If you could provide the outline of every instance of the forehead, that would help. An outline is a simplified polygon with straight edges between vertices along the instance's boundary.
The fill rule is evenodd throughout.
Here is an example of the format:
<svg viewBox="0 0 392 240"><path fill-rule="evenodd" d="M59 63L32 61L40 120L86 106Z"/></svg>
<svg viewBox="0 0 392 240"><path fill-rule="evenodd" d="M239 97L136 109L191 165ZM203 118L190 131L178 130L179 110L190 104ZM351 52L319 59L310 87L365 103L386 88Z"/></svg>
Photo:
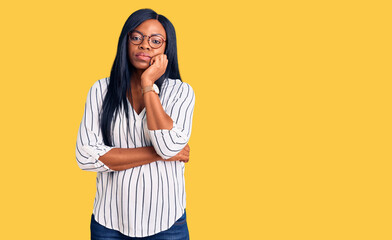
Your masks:
<svg viewBox="0 0 392 240"><path fill-rule="evenodd" d="M163 35L166 39L166 33L164 28L162 25L158 20L154 19L150 19L143 22L137 27L134 29L143 33L144 35L159 34Z"/></svg>

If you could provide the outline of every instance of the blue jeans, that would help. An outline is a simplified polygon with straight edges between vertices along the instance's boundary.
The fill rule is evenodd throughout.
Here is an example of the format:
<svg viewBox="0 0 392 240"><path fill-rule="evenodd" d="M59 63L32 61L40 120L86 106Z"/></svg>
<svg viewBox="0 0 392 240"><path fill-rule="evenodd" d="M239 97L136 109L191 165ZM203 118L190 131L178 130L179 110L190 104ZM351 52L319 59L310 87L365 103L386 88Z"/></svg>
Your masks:
<svg viewBox="0 0 392 240"><path fill-rule="evenodd" d="M189 240L189 233L187 224L186 219L186 213L184 210L184 214L176 221L172 227L167 230L163 231L151 236L138 238L139 237L131 237L127 236L116 230L110 229L103 226L95 221L93 213L92 215L90 227L91 233L91 240L132 240L136 239L155 240Z"/></svg>

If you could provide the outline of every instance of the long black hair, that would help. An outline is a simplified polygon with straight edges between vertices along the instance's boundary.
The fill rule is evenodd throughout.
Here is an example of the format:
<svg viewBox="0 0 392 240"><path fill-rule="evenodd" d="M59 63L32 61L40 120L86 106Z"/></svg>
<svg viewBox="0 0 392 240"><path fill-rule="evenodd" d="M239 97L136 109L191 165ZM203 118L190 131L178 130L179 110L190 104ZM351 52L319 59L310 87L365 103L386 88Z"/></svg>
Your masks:
<svg viewBox="0 0 392 240"><path fill-rule="evenodd" d="M128 131L129 131L129 119L127 97L127 92L131 93L131 102L133 101L130 81L132 74L135 69L129 60L128 49L128 33L133 30L143 22L149 19L157 19L162 25L166 32L166 47L164 53L167 55L168 63L165 73L158 79L154 82L160 90L163 82L166 78L177 79L181 79L178 66L176 33L173 25L165 16L158 14L151 9L145 8L136 11L129 16L122 29L119 39L116 56L110 74L110 81L108 86L106 95L103 102L100 119L100 126L102 133L104 144L108 146L113 146L112 137L112 125L113 117L117 117L117 114L123 106L126 115ZM134 118L136 114L132 111Z"/></svg>

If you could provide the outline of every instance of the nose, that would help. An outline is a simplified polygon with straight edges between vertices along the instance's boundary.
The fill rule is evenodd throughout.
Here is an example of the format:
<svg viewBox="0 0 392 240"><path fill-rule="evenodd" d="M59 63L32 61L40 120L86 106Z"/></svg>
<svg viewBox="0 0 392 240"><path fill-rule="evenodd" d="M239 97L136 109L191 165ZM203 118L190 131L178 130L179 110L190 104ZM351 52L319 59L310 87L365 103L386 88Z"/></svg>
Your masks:
<svg viewBox="0 0 392 240"><path fill-rule="evenodd" d="M150 46L148 41L149 41L148 37L144 37L142 41L142 43L140 43L139 48L143 49L147 49L150 50Z"/></svg>

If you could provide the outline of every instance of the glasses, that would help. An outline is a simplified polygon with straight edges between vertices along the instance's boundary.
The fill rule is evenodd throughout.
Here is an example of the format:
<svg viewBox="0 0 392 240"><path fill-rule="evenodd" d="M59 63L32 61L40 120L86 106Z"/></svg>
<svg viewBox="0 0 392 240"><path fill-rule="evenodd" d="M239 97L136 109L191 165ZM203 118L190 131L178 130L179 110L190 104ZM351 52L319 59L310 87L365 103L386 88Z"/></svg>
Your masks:
<svg viewBox="0 0 392 240"><path fill-rule="evenodd" d="M129 32L128 34L130 42L135 45L139 45L143 42L145 37L147 37L147 35L144 35L140 32L136 30ZM148 42L151 47L155 49L160 48L166 40L162 37L156 34L152 34L151 36L148 36Z"/></svg>

